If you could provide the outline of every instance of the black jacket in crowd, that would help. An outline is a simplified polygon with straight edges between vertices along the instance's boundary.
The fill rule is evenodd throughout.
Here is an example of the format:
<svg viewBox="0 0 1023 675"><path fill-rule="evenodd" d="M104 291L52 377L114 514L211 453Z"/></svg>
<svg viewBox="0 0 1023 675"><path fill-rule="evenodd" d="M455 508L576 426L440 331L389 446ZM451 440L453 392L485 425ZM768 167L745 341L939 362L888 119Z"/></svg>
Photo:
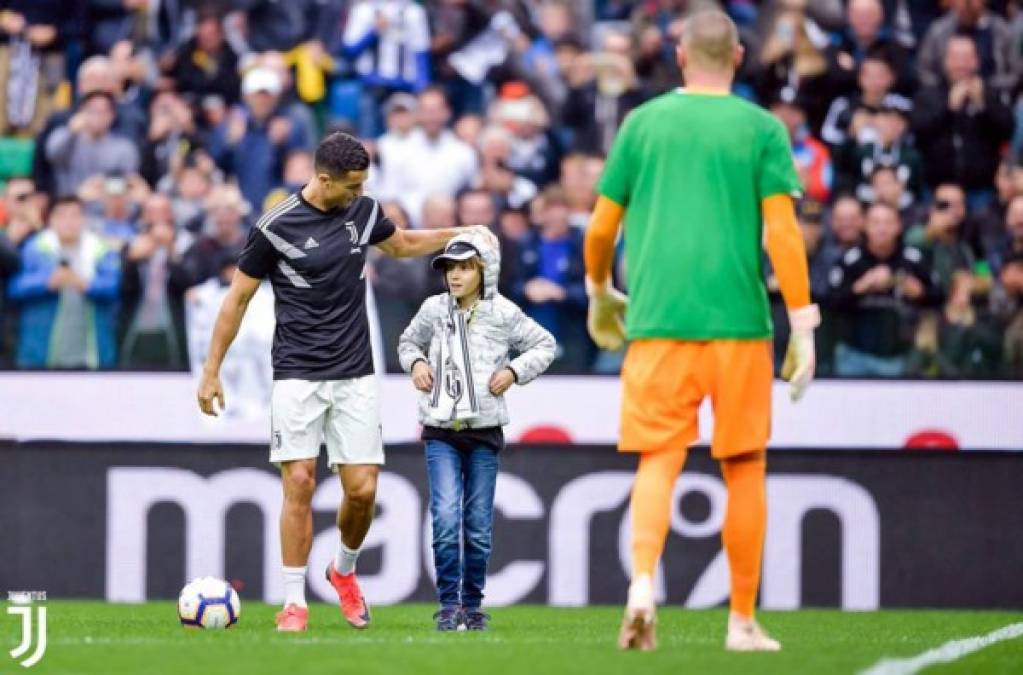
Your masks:
<svg viewBox="0 0 1023 675"><path fill-rule="evenodd" d="M943 84L923 89L917 95L912 116L912 128L924 161L926 180L932 188L944 182L956 182L966 190L990 188L998 165L1001 147L1013 134L1014 120L1012 109L993 88L985 86L984 105L980 110L968 102L958 111L953 111L948 107L949 85Z"/></svg>
<svg viewBox="0 0 1023 675"><path fill-rule="evenodd" d="M913 333L916 323L913 319L919 308L939 305L942 301L941 292L930 267L923 254L918 249L906 246L898 248L889 258L882 259L872 254L866 246L858 246L849 250L831 270L826 303L833 309L851 317L848 334L840 337L845 343L857 350L881 357L897 356L906 353L912 345ZM910 275L918 279L924 286L924 296L912 301L902 296L897 287L881 292L871 292L860 295L854 293L853 286L867 271L881 264L888 265L894 276Z"/></svg>

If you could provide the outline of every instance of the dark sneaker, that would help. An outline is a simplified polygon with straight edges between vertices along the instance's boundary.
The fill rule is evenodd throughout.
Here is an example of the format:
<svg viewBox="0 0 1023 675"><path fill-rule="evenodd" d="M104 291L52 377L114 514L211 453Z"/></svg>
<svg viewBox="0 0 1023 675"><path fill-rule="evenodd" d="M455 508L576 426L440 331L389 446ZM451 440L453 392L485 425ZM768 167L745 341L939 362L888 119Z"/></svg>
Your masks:
<svg viewBox="0 0 1023 675"><path fill-rule="evenodd" d="M457 631L462 620L462 613L460 608L456 606L446 606L437 611L433 616L436 622L436 630L443 632Z"/></svg>
<svg viewBox="0 0 1023 675"><path fill-rule="evenodd" d="M490 615L484 612L479 608L463 609L464 615L464 622L467 630L472 631L486 631L489 627L488 623L490 619Z"/></svg>

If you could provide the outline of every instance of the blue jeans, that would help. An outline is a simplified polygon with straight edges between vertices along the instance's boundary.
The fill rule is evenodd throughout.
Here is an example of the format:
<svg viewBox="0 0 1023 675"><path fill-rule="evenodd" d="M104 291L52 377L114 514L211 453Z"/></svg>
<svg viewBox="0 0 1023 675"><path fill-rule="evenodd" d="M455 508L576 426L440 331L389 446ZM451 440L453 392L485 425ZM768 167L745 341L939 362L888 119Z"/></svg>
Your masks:
<svg viewBox="0 0 1023 675"><path fill-rule="evenodd" d="M481 607L488 563L492 547L493 508L498 466L497 451L487 446L479 446L465 453L441 441L432 440L425 442L433 533L433 547L439 602L443 606ZM464 557L459 549L464 535Z"/></svg>
<svg viewBox="0 0 1023 675"><path fill-rule="evenodd" d="M906 356L881 357L857 350L843 343L837 343L835 350L835 371L838 376L851 378L864 377L896 378L904 376L906 364Z"/></svg>

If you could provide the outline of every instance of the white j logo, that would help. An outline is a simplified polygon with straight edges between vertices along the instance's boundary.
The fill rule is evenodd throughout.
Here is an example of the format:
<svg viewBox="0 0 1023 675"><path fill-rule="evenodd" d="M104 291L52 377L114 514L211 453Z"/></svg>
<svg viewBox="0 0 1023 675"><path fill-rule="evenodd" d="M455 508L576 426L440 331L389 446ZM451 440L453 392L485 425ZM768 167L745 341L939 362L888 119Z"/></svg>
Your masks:
<svg viewBox="0 0 1023 675"><path fill-rule="evenodd" d="M12 658L18 659L28 652L32 645L33 605L21 605L19 606L8 606L7 613L12 615L20 614L22 618L22 641L17 647L9 652ZM21 667L29 668L38 663L45 653L47 644L46 607L39 605L36 609L37 638L34 651L28 658L20 662Z"/></svg>

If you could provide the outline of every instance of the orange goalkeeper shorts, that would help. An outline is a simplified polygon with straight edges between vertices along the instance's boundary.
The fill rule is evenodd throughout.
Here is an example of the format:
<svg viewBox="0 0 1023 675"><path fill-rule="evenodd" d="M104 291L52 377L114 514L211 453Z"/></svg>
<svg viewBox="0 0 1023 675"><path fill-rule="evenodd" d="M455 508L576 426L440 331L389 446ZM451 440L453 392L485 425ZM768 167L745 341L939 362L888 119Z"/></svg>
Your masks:
<svg viewBox="0 0 1023 675"><path fill-rule="evenodd" d="M710 397L715 421L711 449L712 456L721 459L765 449L769 438L773 373L772 341L766 340L732 340L686 341L666 339L642 339L630 343L622 370L622 404L619 450L623 452L642 452L687 447L699 438L698 410L705 397Z"/></svg>

